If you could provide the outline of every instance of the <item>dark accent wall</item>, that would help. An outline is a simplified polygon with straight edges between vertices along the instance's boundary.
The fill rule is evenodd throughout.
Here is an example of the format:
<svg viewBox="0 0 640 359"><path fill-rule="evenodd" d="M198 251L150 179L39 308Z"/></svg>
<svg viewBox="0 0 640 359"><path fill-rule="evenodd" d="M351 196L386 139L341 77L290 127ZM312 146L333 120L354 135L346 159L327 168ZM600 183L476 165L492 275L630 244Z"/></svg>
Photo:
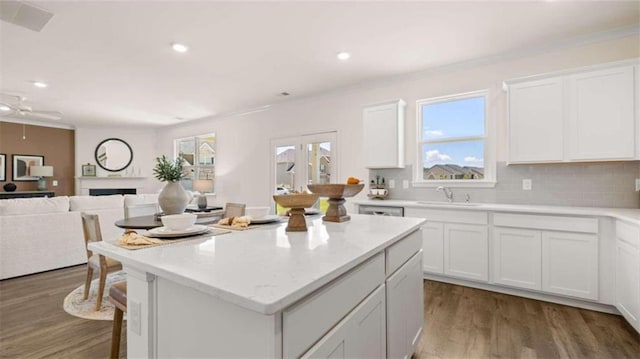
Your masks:
<svg viewBox="0 0 640 359"><path fill-rule="evenodd" d="M44 165L54 166L54 176L47 179L47 190L55 192L56 196L75 195L74 165L75 161L75 130L29 125L24 125L25 140L23 137L23 124L13 123L0 121L0 154L6 154L6 181L0 181L0 192L5 190L1 187L10 182L15 183L17 187L16 191L37 191L37 182L27 182L13 181L12 154L31 155L44 155ZM52 185L53 179L58 181L57 188Z"/></svg>

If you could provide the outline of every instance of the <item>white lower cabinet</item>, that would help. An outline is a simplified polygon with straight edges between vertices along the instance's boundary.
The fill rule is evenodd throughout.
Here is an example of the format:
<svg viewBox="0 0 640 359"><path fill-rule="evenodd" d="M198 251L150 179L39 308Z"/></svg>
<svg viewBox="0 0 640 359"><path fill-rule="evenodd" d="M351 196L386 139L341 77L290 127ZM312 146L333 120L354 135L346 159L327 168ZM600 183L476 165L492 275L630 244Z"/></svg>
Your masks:
<svg viewBox="0 0 640 359"><path fill-rule="evenodd" d="M422 247L423 251L423 268L424 272L439 274L443 274L444 268L444 224L442 223L428 221L422 227L422 231L423 243Z"/></svg>
<svg viewBox="0 0 640 359"><path fill-rule="evenodd" d="M495 227L493 231L492 239L493 243L493 282L499 284L528 289L541 290L542 286L541 251L541 232L533 230Z"/></svg>
<svg viewBox="0 0 640 359"><path fill-rule="evenodd" d="M547 292L593 300L598 300L598 236L594 234L559 232L550 232L542 231L542 289Z"/></svg>
<svg viewBox="0 0 640 359"><path fill-rule="evenodd" d="M422 253L418 252L405 264L386 280L387 294L387 358L410 358L420 338L423 328L424 300L422 274Z"/></svg>
<svg viewBox="0 0 640 359"><path fill-rule="evenodd" d="M640 331L640 232L640 228L618 221L616 225L616 266L615 270L616 286L615 305L625 318L636 330Z"/></svg>
<svg viewBox="0 0 640 359"><path fill-rule="evenodd" d="M330 331L324 337L302 356L302 358L384 358L386 353L385 284L382 284Z"/></svg>
<svg viewBox="0 0 640 359"><path fill-rule="evenodd" d="M488 258L488 226L480 225L462 224L444 223L444 274L450 276L479 281L488 282Z"/></svg>

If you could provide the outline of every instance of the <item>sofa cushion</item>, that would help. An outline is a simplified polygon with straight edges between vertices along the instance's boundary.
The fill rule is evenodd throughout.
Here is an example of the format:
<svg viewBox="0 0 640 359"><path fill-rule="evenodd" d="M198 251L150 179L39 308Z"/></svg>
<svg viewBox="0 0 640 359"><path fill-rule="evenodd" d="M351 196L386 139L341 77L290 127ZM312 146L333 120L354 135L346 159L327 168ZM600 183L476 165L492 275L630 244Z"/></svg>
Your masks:
<svg viewBox="0 0 640 359"><path fill-rule="evenodd" d="M61 196L60 197L44 198L32 198L10 199L0 200L0 216L34 214L51 213L68 212L70 207L70 201L68 196Z"/></svg>
<svg viewBox="0 0 640 359"><path fill-rule="evenodd" d="M110 195L108 196L73 196L69 198L70 208L71 211L82 211L100 209L109 209L118 208L123 210L124 206L124 197L121 195Z"/></svg>

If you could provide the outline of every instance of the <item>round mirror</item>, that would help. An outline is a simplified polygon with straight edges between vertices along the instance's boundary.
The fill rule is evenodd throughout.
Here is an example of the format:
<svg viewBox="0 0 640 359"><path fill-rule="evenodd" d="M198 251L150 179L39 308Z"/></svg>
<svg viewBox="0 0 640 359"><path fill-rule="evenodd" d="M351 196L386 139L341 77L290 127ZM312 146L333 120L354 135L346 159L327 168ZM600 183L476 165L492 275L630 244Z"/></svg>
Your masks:
<svg viewBox="0 0 640 359"><path fill-rule="evenodd" d="M121 171L127 168L131 164L133 157L133 153L131 148L128 143L120 139L114 138L110 138L105 140L104 140L96 147L95 154L95 158L98 165L106 171L115 172Z"/></svg>

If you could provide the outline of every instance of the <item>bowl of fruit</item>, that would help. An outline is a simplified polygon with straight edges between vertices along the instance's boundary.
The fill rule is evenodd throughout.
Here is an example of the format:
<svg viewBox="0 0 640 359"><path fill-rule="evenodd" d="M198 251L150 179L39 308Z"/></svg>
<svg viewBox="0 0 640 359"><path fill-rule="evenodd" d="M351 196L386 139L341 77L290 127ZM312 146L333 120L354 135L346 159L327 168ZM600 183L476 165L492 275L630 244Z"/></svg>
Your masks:
<svg viewBox="0 0 640 359"><path fill-rule="evenodd" d="M323 219L324 221L335 222L342 222L350 220L350 216L348 215L345 206L344 208L345 198L353 197L364 189L364 184L357 178L353 177L349 177L346 184L311 184L307 186L310 191L317 194L321 197L328 197L329 206Z"/></svg>

